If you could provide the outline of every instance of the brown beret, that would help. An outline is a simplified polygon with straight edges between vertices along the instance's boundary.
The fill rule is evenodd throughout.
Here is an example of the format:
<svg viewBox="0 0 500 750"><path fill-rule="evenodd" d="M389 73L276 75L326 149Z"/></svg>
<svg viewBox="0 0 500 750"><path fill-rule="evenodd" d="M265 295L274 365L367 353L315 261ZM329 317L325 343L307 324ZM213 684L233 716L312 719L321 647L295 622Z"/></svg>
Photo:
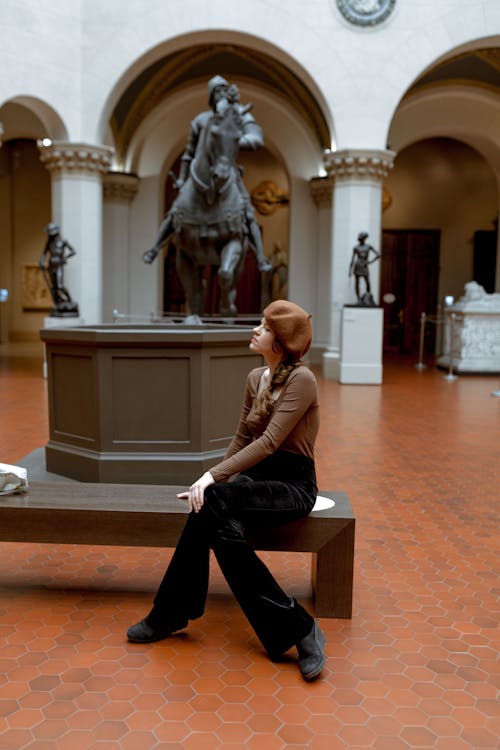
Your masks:
<svg viewBox="0 0 500 750"><path fill-rule="evenodd" d="M311 315L294 303L286 300L277 300L268 305L263 311L264 318L283 347L294 359L299 360L309 349L312 339Z"/></svg>

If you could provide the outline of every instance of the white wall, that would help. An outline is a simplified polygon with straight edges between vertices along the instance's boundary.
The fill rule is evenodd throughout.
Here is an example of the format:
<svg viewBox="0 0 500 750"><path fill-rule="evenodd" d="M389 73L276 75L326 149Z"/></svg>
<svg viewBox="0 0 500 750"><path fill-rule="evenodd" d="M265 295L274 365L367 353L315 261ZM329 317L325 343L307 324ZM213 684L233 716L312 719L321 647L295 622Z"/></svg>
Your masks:
<svg viewBox="0 0 500 750"><path fill-rule="evenodd" d="M2 0L0 19L0 57L2 74L0 78L0 105L12 99L27 103L45 119L52 130L52 138L62 138L65 129L60 118L50 114L59 112L66 121L69 132L73 134L81 132L82 95L82 60L81 49L83 28L80 8L86 4L76 0Z"/></svg>
<svg viewBox="0 0 500 750"><path fill-rule="evenodd" d="M0 27L2 74L0 81L0 104L19 95L32 96L47 103L66 125L70 141L101 142L107 130L109 114L126 85L141 70L167 52L194 42L238 41L276 56L298 74L316 95L331 125L332 137L340 148L385 147L389 122L404 92L423 71L452 49L489 37L489 43L498 43L500 28L500 3L496 0L449 0L445 2L399 0L394 14L383 26L361 30L345 22L332 0L306 2L255 0L251 3L236 3L223 0L138 0L35 0L3 0Z"/></svg>
<svg viewBox="0 0 500 750"><path fill-rule="evenodd" d="M322 103L338 148L384 148L390 119L405 91L424 70L451 49L500 31L500 4L495 0L450 0L444 4L429 0L420 0L418 6L408 0L400 0L396 11L385 25L371 29L360 29L346 23L331 0L304 2L254 0L250 3L230 3L225 0L182 0L166 3L162 0L151 0L146 8L141 0L109 0L104 4L97 0L88 0L85 4L85 51L83 63L86 74L84 130L87 138L100 138L100 133L92 134L97 110L103 109L100 132L104 132L108 112L129 80L136 75L139 57L143 66L161 57L167 51L186 46L185 35L190 35L189 42L238 42L265 51L285 63L304 80ZM114 34L110 37L107 31L112 18Z"/></svg>

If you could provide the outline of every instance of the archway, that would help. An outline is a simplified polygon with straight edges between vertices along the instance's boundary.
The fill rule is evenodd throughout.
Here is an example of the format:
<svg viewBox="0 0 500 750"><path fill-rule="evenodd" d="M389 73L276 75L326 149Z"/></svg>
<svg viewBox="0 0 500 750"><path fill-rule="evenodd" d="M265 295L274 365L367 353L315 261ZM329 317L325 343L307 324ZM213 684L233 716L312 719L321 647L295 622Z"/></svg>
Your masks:
<svg viewBox="0 0 500 750"><path fill-rule="evenodd" d="M500 143L498 127L500 120L500 77L497 51L477 50L455 56L436 66L419 79L403 99L391 125L388 142L398 153L393 170L386 182L390 203L383 215L383 247L381 296L390 295L384 306L386 326L385 343L387 349L415 355L417 351L420 316L423 311L440 321L440 306L445 295L457 298L463 293L464 285L478 273L489 273L496 262L493 257L483 264L480 255L491 251L491 243L495 244L499 200L498 189L500 174ZM429 352L440 346L439 331L431 324L426 333L426 346ZM493 291L495 273L487 281L488 288ZM486 60L496 60L496 65L486 66ZM481 249L480 244L485 242L489 249Z"/></svg>
<svg viewBox="0 0 500 750"><path fill-rule="evenodd" d="M253 103L252 113L264 131L265 149L247 156L240 152L240 160L244 167L246 184L250 192L263 183L274 182L279 192L291 200L293 208L289 213L286 200L274 215L257 216L263 228L266 254L271 257L277 243L287 255L292 284L314 286L315 253L316 209L308 191L308 180L321 169L323 148L331 145L330 131L323 111L305 84L284 64L265 54L246 47L226 44L204 45L200 44L165 56L132 80L115 106L111 120L114 141L119 155L117 165L138 175L140 179L139 193L131 209L131 220L137 228L136 248L147 249L153 241L165 209L165 186L168 174L184 149L190 121L201 111L207 109L207 83L212 74L221 74L239 86L242 101ZM149 293L151 299L151 278L147 279L147 269L140 268L136 258L131 258L130 267L132 271L130 309L146 311L144 301ZM156 282L157 311L164 308L165 288L160 267ZM312 238L306 245L303 240L304 233ZM314 290L309 297L315 298Z"/></svg>
<svg viewBox="0 0 500 750"><path fill-rule="evenodd" d="M46 239L42 228L51 220L51 182L49 173L40 162L36 140L46 137L55 138L66 138L66 130L60 117L46 104L37 98L20 96L5 102L0 109L0 121L3 127L2 144L0 151L0 233L2 237L0 248L0 287L9 290L8 302L2 304L2 323L3 337L8 340L38 340L43 319L51 305L50 294L38 268L38 261Z"/></svg>

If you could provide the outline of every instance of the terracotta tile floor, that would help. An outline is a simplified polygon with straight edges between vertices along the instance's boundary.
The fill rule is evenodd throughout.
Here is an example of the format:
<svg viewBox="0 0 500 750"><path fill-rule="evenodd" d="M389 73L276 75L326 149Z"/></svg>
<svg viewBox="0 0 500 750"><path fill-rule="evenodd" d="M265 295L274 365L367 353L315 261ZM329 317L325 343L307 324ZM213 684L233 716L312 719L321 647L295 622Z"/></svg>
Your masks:
<svg viewBox="0 0 500 750"><path fill-rule="evenodd" d="M444 750L475 750L499 748L500 720L498 518L500 446L500 399L490 396L500 385L498 377L464 376L451 384L432 368L419 372L409 363L386 364L384 387L320 383L323 418L317 456L320 487L347 490L357 516L354 619L320 621L328 639L328 663L321 678L311 685L302 682L293 657L279 665L268 662L215 566L206 616L181 634L152 646L130 645L124 638L126 627L146 613L170 551L0 543L0 749L73 750L217 750L278 750L282 748L407 750L413 748ZM47 440L47 404L38 346L0 346L0 460L12 464ZM311 606L308 555L271 553L264 556L285 586Z"/></svg>

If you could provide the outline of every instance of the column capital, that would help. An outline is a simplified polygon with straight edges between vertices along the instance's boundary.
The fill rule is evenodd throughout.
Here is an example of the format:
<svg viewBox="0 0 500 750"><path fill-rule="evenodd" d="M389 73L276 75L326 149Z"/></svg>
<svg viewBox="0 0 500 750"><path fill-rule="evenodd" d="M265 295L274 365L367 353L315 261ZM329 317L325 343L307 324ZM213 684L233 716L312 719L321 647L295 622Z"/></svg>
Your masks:
<svg viewBox="0 0 500 750"><path fill-rule="evenodd" d="M80 143L55 141L45 145L40 139L37 144L39 149L40 159L47 169L54 174L99 175L105 174L110 168L114 151L112 147Z"/></svg>
<svg viewBox="0 0 500 750"><path fill-rule="evenodd" d="M114 171L109 171L104 175L103 182L103 187L104 199L122 202L128 202L132 201L137 193L139 184L139 179L137 175L130 173Z"/></svg>
<svg viewBox="0 0 500 750"><path fill-rule="evenodd" d="M333 177L329 176L325 176L321 177L319 176L311 179L309 183L312 198L317 206L320 207L331 206L334 181Z"/></svg>
<svg viewBox="0 0 500 750"><path fill-rule="evenodd" d="M394 163L396 152L389 150L363 149L347 149L339 151L333 151L325 150L324 155L324 162L328 176L337 179L360 179L381 181L386 178Z"/></svg>

